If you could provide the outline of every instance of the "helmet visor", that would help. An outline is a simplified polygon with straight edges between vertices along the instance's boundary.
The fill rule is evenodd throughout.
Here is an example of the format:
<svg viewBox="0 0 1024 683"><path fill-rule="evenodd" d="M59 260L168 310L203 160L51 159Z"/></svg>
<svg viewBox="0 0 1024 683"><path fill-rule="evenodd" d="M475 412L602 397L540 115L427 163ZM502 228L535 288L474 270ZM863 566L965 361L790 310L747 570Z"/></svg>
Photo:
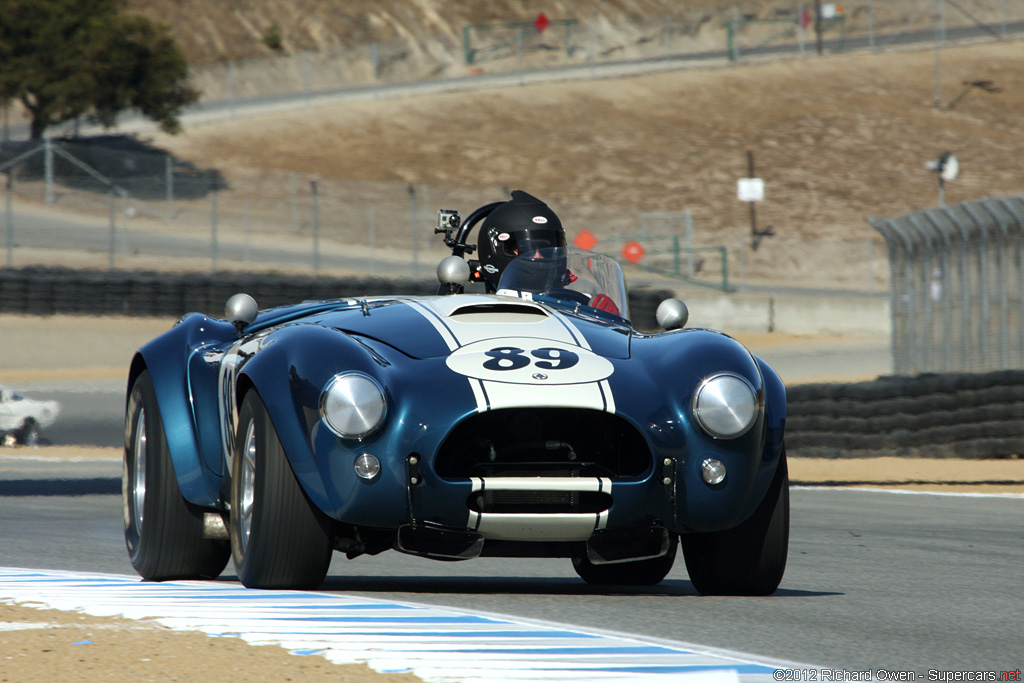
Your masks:
<svg viewBox="0 0 1024 683"><path fill-rule="evenodd" d="M532 254L542 249L554 247L566 247L565 233L561 231L548 229L526 229L498 235L497 250L508 259L524 254ZM500 239L506 235L506 239Z"/></svg>

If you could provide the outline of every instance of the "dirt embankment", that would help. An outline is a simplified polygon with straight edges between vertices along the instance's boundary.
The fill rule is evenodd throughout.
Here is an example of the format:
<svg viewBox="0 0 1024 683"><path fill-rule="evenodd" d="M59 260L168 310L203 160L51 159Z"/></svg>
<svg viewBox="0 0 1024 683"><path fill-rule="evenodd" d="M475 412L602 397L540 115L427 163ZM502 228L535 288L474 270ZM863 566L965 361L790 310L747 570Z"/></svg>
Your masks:
<svg viewBox="0 0 1024 683"><path fill-rule="evenodd" d="M935 55L930 51L830 56L733 67L693 69L630 78L540 85L344 104L250 119L192 126L176 139L158 135L153 142L200 167L218 168L238 192L286 190L289 172L318 178L324 195L369 182L391 186L393 202L404 199L409 185L465 189L482 203L500 198L500 187L526 189L555 206L571 235L592 224L592 207L617 207L623 234L640 229L626 218L644 212L692 210L696 245L727 245L732 269L760 282L833 287L883 287L888 273L882 239L865 221L872 215L896 216L937 205L937 180L924 163L952 150L960 160L960 176L945 186L947 203L1024 192L1019 170L1024 140L1018 133L1019 113L1024 107L1024 54L1019 43L992 43L942 50L941 92L946 105L965 90L964 82L990 80L1003 90L995 94L973 89L951 110L934 108ZM757 205L758 227L772 226L775 234L751 252L749 205L737 200L736 180L747 175L748 150L755 154L756 174L766 182L765 200ZM331 238L362 245L366 242L365 227L358 221ZM388 230L407 237L407 223L378 226L382 244Z"/></svg>
<svg viewBox="0 0 1024 683"><path fill-rule="evenodd" d="M77 613L12 605L0 602L0 683L81 682L141 683L170 681L202 683L209 680L288 681L346 683L416 683L422 679L410 674L380 674L362 665L336 665L319 656L295 656L278 647L253 646L238 638L224 637L213 638L201 633L173 631L153 622L96 617Z"/></svg>

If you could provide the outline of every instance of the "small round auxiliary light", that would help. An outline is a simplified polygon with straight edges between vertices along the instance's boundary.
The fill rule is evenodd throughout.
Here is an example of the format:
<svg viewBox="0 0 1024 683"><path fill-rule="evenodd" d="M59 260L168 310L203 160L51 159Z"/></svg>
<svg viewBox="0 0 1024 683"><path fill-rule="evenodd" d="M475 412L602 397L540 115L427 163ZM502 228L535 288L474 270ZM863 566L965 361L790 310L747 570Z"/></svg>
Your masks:
<svg viewBox="0 0 1024 683"><path fill-rule="evenodd" d="M726 473L725 465L721 461L713 459L708 459L703 462L701 468L701 475L704 481L710 485L715 485L719 484L725 479Z"/></svg>
<svg viewBox="0 0 1024 683"><path fill-rule="evenodd" d="M375 456L368 454L364 454L357 457L354 462L354 469L357 475L361 478L368 480L375 478L380 473L380 464L378 460Z"/></svg>

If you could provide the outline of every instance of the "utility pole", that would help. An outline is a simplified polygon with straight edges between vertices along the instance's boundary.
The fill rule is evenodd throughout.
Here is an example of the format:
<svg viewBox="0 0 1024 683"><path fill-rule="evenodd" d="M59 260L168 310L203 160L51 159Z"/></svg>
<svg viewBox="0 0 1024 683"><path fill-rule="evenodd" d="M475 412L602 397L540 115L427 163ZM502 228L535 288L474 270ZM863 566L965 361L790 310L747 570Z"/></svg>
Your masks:
<svg viewBox="0 0 1024 683"><path fill-rule="evenodd" d="M748 177L739 181L738 186L738 196L741 201L748 201L749 207L751 234L751 249L756 252L762 239L775 235L773 229L770 225L762 230L758 230L755 204L764 199L764 184L762 179L756 178L754 164L754 155L752 150L747 150Z"/></svg>
<svg viewBox="0 0 1024 683"><path fill-rule="evenodd" d="M946 38L945 15L945 0L935 0L934 22L935 26L934 53L934 91L933 100L936 111L941 111L942 107L941 86L941 60L940 53Z"/></svg>
<svg viewBox="0 0 1024 683"><path fill-rule="evenodd" d="M820 57L823 53L823 30L822 23L821 0L815 0L814 19L815 30L816 36L817 52Z"/></svg>

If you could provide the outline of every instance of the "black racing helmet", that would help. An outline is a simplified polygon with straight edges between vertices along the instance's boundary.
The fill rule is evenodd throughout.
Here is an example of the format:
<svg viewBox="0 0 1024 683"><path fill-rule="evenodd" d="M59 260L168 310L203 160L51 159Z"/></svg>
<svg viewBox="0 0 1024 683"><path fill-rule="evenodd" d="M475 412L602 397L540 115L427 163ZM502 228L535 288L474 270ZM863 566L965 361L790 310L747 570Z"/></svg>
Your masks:
<svg viewBox="0 0 1024 683"><path fill-rule="evenodd" d="M489 291L495 291L501 275L508 263L519 255L545 248L566 246L565 232L559 218L544 202L521 190L511 192L511 199L493 209L486 217L479 231L478 244L482 278Z"/></svg>

